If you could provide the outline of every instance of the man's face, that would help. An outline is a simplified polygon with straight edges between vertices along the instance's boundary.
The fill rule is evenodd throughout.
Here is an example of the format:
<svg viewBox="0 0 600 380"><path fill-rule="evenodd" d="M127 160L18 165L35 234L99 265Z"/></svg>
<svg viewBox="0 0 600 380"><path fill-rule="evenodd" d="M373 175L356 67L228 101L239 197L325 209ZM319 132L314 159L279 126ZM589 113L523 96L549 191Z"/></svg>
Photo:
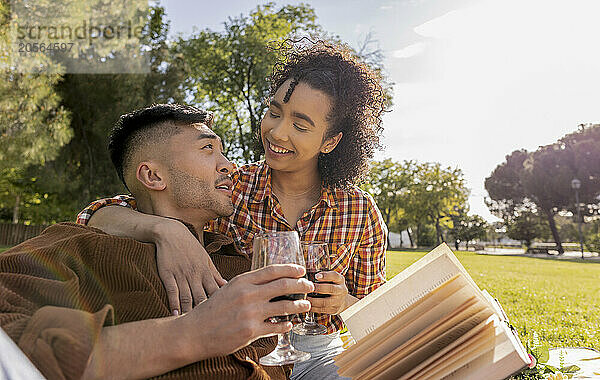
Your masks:
<svg viewBox="0 0 600 380"><path fill-rule="evenodd" d="M203 123L184 128L182 132L174 136L170 140L167 152L168 172L169 177L167 187L177 207L182 208L190 208L210 211L214 212L215 217L232 215L233 209L231 197L232 182L230 176L234 166L222 155L223 147L220 138L209 128Z"/></svg>
<svg viewBox="0 0 600 380"><path fill-rule="evenodd" d="M286 104L283 100L292 80L288 80L277 90L261 123L261 136L265 151L266 162L272 169L284 171L294 171L311 166L316 167L319 153L324 150L325 143L324 138L328 125L326 118L331 106L330 97L322 92L314 89L302 81L297 84Z"/></svg>

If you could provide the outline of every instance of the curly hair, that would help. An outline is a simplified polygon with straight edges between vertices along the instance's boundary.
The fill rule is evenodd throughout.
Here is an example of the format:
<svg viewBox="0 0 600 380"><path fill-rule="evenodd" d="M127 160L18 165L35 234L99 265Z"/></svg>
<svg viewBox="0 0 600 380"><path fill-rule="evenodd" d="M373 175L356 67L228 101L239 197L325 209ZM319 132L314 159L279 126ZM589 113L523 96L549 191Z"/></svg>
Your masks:
<svg viewBox="0 0 600 380"><path fill-rule="evenodd" d="M332 105L327 120L329 125L323 139L328 139L342 132L343 136L335 149L328 153L320 153L318 159L318 168L324 186L343 189L359 183L365 176L369 168L369 160L373 157L375 149L380 147L379 137L383 129L381 117L386 108L386 96L381 84L381 76L358 59L347 46L320 40L315 42L305 38L298 40L287 40L273 49L279 53L278 61L275 65L271 77L270 94L272 98L281 85L289 79L293 79L283 101L288 101L296 85L301 81L314 89L321 91L331 97Z"/></svg>

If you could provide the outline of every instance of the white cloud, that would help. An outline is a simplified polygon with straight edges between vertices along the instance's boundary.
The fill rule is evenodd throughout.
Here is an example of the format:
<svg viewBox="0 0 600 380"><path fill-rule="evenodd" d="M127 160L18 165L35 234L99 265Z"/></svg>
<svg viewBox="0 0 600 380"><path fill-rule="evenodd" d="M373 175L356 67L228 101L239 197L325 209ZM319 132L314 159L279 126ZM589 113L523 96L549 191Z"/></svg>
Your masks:
<svg viewBox="0 0 600 380"><path fill-rule="evenodd" d="M425 42L419 42L412 44L403 48L399 50L394 51L392 55L395 58L409 58L421 54L426 49L427 45Z"/></svg>

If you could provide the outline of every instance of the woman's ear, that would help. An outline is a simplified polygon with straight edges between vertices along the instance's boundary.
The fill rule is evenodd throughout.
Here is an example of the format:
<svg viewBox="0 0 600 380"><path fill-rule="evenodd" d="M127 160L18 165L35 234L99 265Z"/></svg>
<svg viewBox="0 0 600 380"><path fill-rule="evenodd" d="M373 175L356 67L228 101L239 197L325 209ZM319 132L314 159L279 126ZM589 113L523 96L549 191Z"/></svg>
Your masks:
<svg viewBox="0 0 600 380"><path fill-rule="evenodd" d="M325 153L329 153L335 149L335 148L341 140L343 136L343 132L339 132L338 134L326 140L326 141L321 148L320 152Z"/></svg>
<svg viewBox="0 0 600 380"><path fill-rule="evenodd" d="M154 163L150 162L142 162L137 166L136 177L141 184L148 189L156 191L161 191L166 188L166 184L159 169Z"/></svg>

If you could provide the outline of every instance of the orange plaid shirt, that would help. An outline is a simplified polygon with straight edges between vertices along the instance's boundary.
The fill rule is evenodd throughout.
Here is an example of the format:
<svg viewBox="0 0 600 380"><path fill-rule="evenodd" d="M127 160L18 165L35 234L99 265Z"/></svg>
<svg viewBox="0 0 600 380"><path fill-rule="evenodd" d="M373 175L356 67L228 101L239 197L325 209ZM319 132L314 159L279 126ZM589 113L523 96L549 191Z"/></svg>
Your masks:
<svg viewBox="0 0 600 380"><path fill-rule="evenodd" d="M233 174L234 187L232 197L235 211L231 216L214 220L207 229L221 233L232 237L238 250L251 257L253 239L255 234L265 231L297 231L302 241L322 241L328 243L332 269L345 276L348 293L360 299L385 282L387 229L380 212L371 196L357 187L346 190L323 188L318 202L302 215L295 226L290 226L283 215L281 207L277 199L271 192L271 177L270 168L263 162L240 166ZM100 200L92 203L78 215L77 223L86 224L93 212L106 205L117 204L135 208L135 201L131 197L120 196L113 198ZM327 325L329 334L343 328L343 322L339 316L317 314L317 322Z"/></svg>

